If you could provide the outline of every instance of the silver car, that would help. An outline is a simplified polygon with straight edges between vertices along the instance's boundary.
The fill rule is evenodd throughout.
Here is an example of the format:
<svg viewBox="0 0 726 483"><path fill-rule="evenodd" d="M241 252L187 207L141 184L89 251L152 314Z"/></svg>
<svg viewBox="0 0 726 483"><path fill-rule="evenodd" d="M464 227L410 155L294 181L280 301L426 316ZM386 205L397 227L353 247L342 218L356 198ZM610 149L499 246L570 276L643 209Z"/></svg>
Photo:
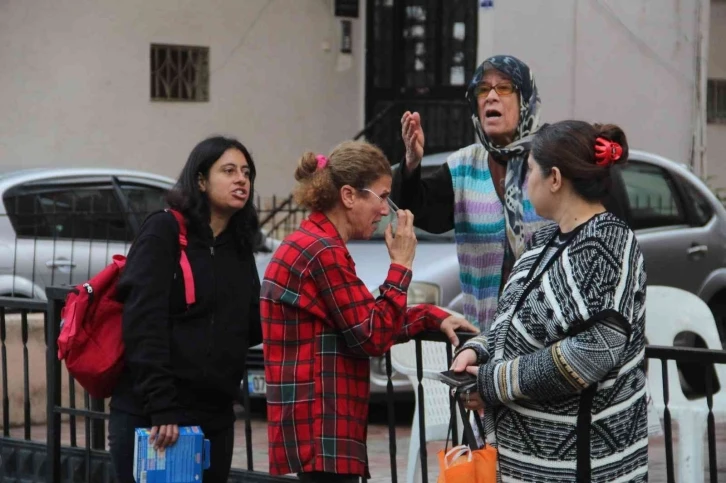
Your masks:
<svg viewBox="0 0 726 483"><path fill-rule="evenodd" d="M715 315L722 341L726 339L726 210L706 185L685 166L654 154L631 150L629 163L624 167L615 169L611 197L619 212L632 226L644 254L649 284L673 286L695 293L710 305ZM462 313L462 299L459 281L459 268L453 231L438 236L417 229L418 244L413 269L413 280L409 292L409 303L434 303ZM357 274L375 294L389 267L389 259L382 232L390 220L384 219L371 240L350 242L347 247L356 263ZM385 394L387 380L384 359L373 358L371 374L373 396ZM439 168L451 152L425 156L422 165L424 175ZM264 394L264 377L260 366L250 381L251 393ZM393 381L397 392L411 391L407 377L396 376ZM687 333L679 343L686 345L703 345ZM267 256L258 259L258 270L262 276L269 260Z"/></svg>
<svg viewBox="0 0 726 483"><path fill-rule="evenodd" d="M627 220L635 233L644 255L649 284L677 287L696 294L709 305L715 317L722 342L726 342L726 209L713 193L687 166L650 153L638 151L631 151L629 164L618 170L615 190L625 191L623 198Z"/></svg>
<svg viewBox="0 0 726 483"><path fill-rule="evenodd" d="M165 208L165 195L174 183L173 179L145 172L116 169L86 168L24 170L0 173L0 295L45 299L45 286L77 285L89 279L107 265L114 254L126 254L134 236L147 214ZM261 232L259 251L271 252L280 242L263 236Z"/></svg>
<svg viewBox="0 0 726 483"><path fill-rule="evenodd" d="M0 208L0 295L46 299L45 286L75 285L88 279L108 264L112 254L126 254L135 233L147 213L164 208L164 196L175 181L165 177L143 172L114 169L78 168L74 169L40 169L16 171L0 174L0 194L3 202Z"/></svg>

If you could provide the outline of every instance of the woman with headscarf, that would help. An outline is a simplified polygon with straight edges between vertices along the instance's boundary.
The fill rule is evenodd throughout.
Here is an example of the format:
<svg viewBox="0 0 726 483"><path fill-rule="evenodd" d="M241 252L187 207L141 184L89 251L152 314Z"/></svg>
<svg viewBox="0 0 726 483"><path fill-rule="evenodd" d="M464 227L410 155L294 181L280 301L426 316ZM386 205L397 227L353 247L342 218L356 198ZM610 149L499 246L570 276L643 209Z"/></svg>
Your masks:
<svg viewBox="0 0 726 483"><path fill-rule="evenodd" d="M420 165L424 149L424 136L419 113L406 112L402 119L402 134L406 147L406 158L394 176L392 197L404 209L409 209L415 216L415 225L428 232L441 233L455 229L465 317L486 331L496 310L499 294L515 262L524 251L525 243L546 221L537 216L528 198L526 188L527 160L531 136L538 128L540 100L533 75L527 65L512 56L498 55L485 60L476 71L468 87L466 97L472 111L472 120L480 142L458 150L432 176L422 177Z"/></svg>

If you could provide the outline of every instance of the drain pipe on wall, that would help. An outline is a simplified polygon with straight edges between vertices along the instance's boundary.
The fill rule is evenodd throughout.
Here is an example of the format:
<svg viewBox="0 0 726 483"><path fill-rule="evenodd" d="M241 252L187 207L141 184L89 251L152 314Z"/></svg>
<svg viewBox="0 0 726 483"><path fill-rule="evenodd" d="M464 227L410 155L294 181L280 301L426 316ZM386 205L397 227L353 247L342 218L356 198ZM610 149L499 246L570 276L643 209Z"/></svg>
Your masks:
<svg viewBox="0 0 726 483"><path fill-rule="evenodd" d="M708 174L707 163L707 141L706 137L707 127L706 115L707 107L707 91L709 47L710 13L710 0L697 0L696 5L695 66L694 115L691 162L691 166L696 174L705 180Z"/></svg>

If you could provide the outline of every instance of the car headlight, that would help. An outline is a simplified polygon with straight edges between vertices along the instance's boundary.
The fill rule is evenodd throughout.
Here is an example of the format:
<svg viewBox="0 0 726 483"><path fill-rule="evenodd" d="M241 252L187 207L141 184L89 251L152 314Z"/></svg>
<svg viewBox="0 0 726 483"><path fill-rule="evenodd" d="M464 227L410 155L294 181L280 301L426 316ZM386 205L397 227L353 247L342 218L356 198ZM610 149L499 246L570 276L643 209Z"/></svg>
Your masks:
<svg viewBox="0 0 726 483"><path fill-rule="evenodd" d="M441 305L441 294L440 287L435 284L424 282L412 282L409 286L407 293L408 295L407 301L409 305L428 304ZM377 289L372 292L373 296L377 298L380 294L379 290Z"/></svg>

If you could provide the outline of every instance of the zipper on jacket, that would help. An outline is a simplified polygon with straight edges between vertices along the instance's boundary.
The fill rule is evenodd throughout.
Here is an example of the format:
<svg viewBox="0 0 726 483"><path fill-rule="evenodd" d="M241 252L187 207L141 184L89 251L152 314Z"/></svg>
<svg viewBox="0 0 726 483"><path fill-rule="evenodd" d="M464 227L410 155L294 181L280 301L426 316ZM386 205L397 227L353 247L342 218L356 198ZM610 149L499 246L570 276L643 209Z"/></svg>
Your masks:
<svg viewBox="0 0 726 483"><path fill-rule="evenodd" d="M209 341L207 346L206 355L207 359L211 358L213 346L214 332L214 314L212 314L210 319L209 336ZM203 372L203 376L205 379L209 377L207 370L207 366L206 365Z"/></svg>
<svg viewBox="0 0 726 483"><path fill-rule="evenodd" d="M216 304L216 280L214 262L214 245L217 237L213 237L212 245L211 243L210 248L210 253L212 260L212 272L213 302L213 309L210 319L210 328L209 341L207 349L207 357L211 356L214 344L214 332Z"/></svg>
<svg viewBox="0 0 726 483"><path fill-rule="evenodd" d="M214 262L212 259L212 275L213 294L213 298L216 304L216 280ZM214 250L214 246L216 241L216 237L213 237L213 241L210 247L210 253L212 258L213 260L215 255ZM214 311L213 311L210 324L212 327L214 324ZM216 310L216 305L215 305L213 310Z"/></svg>

